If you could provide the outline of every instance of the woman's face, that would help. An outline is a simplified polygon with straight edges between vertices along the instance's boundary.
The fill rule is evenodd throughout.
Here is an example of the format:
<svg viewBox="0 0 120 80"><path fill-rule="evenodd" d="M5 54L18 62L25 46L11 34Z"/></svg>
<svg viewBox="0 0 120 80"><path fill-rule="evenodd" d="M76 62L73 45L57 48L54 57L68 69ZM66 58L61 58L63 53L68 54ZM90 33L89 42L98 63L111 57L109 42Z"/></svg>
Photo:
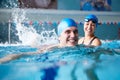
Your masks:
<svg viewBox="0 0 120 80"><path fill-rule="evenodd" d="M96 24L94 23L90 20L91 21L85 22L84 23L84 31L86 35L94 35L94 31L95 31Z"/></svg>

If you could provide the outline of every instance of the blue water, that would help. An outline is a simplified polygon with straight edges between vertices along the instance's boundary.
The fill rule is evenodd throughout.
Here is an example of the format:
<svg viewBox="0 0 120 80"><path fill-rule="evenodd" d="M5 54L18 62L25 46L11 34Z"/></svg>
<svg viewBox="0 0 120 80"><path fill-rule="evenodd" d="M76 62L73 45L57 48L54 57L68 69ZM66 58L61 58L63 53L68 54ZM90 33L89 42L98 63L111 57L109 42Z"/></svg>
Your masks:
<svg viewBox="0 0 120 80"><path fill-rule="evenodd" d="M120 41L118 40L114 40L115 39L119 39L119 33L118 35L119 25L108 25L110 30L108 30L107 26L105 23L105 27L103 23L103 27L99 27L97 31L97 35L100 36L100 39L112 39L113 41L107 42L109 41L103 41L103 42L102 46L98 47L85 47L81 45L71 48L68 47L59 49L60 48L56 48L50 51L47 51L41 54L29 55L25 55L20 57L20 58L4 63L0 64L0 80L120 80L120 68L119 70L120 62ZM1 58L10 54L19 54L23 53L36 52L38 49L35 47L26 46L22 45L8 45L0 44L0 58ZM0 42L4 43L8 42L8 32L9 34L8 27L9 23L0 23L1 28L0 29L0 33L1 31L0 38L1 36ZM1 0L0 5L1 3L0 8L19 8L17 0ZM14 43L14 44L19 42L23 42L18 40L20 35L15 35L18 31L14 28L17 27L13 24L10 25L11 29L10 44ZM10 17L14 19L15 16L19 16L18 18L24 21L24 17L22 14L18 15L17 14L16 12L12 12L16 14ZM39 30L36 32L39 33L42 31L41 28L42 26L35 23L35 25L31 25L36 28L38 28L35 30ZM54 24L49 26L54 28L58 24ZM45 23L44 28L45 26L49 29L48 24ZM82 27L80 27L80 30L83 30ZM28 26L27 24L22 27ZM21 15L23 16L23 18L21 19ZM83 34L83 31L79 32ZM29 41L30 40L26 40L25 42ZM23 33L24 32L23 30L25 29L22 29ZM101 32L102 30L102 34L100 34Z"/></svg>
<svg viewBox="0 0 120 80"><path fill-rule="evenodd" d="M103 41L103 44L99 47L84 47L83 45L79 45L75 47L69 48L71 47L61 48L56 48L50 51L47 51L41 54L29 55L25 55L17 59L4 63L0 64L0 80L120 80L120 68L119 70L120 62L120 41L118 40L114 40L112 41ZM19 54L29 52L34 52L38 50L37 48L28 46L18 45L20 46L10 45L5 45L7 46L1 45L0 48L0 57L3 57L9 54Z"/></svg>

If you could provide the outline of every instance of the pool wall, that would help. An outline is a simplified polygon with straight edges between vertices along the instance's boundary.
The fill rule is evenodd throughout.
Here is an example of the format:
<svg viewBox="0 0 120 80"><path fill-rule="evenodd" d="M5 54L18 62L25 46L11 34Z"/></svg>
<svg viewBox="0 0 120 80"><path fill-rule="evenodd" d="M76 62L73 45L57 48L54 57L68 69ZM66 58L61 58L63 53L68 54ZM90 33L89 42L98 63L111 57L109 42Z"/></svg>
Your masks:
<svg viewBox="0 0 120 80"><path fill-rule="evenodd" d="M80 37L84 36L83 27L83 25L84 17L89 14L94 14L98 17L99 21L99 23L102 25L98 25L98 26L95 33L97 37L98 37L103 40L119 40L120 38L120 12L105 12L89 11L83 11L67 10L69 11L63 10L53 10L37 9L20 9L16 8L14 9L0 9L0 33L1 31L0 38L0 42L5 41L9 40L8 39L9 27L9 22L14 23L13 18L13 17L17 16L14 14L19 14L18 17L18 18L22 16L24 11L25 18L21 24L24 23L28 23L29 25L33 25L35 28L34 24L42 25L40 24L45 23L50 24L52 25L56 24L55 26L51 26L53 27L51 29L55 28L55 29L57 28L57 24L61 21L60 20L66 17L72 18L77 22L79 29L79 35ZM14 27L10 28L15 31L10 32L13 34L10 35L12 39L13 36L15 36L14 33L18 32L14 30ZM17 40L18 38L17 36L13 38L13 39ZM39 27L38 25L37 27Z"/></svg>

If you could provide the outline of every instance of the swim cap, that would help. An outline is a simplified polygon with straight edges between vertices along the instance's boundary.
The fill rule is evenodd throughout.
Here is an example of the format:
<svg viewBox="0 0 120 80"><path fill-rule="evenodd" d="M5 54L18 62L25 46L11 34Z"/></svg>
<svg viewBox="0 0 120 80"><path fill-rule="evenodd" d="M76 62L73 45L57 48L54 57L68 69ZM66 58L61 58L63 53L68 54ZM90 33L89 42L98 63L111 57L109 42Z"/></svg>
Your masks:
<svg viewBox="0 0 120 80"><path fill-rule="evenodd" d="M98 22L98 19L95 15L91 14L89 15L87 15L84 20L86 21L84 22L87 22L91 20L92 22L93 20L93 24L94 22L97 26Z"/></svg>
<svg viewBox="0 0 120 80"><path fill-rule="evenodd" d="M58 31L58 36L67 28L75 26L73 27L77 27L77 25L75 21L73 19L69 18L64 18L59 24L57 29Z"/></svg>

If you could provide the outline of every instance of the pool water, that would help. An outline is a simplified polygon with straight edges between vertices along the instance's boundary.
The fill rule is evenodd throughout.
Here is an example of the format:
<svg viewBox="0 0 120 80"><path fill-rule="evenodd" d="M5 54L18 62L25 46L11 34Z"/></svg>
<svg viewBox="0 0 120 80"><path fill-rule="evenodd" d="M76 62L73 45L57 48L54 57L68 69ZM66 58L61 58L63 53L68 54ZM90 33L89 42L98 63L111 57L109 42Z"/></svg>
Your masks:
<svg viewBox="0 0 120 80"><path fill-rule="evenodd" d="M102 41L103 44L101 46L97 47L86 47L82 45L79 45L75 47L56 48L50 51L47 51L41 54L29 55L23 56L17 59L4 63L0 64L0 80L119 80L120 78L120 68L119 70L120 62L120 41L118 40L115 40L111 41ZM29 52L34 52L38 50L37 48L28 46L20 45L0 45L0 57L3 57L9 54L19 54Z"/></svg>
<svg viewBox="0 0 120 80"><path fill-rule="evenodd" d="M120 32L119 23L119 12L114 13L108 12L102 13L92 12L95 14L99 17L102 22L101 26L97 28L96 33L99 38L105 40L101 42L104 43L99 47L86 47L82 45L79 45L75 47L69 48L71 47L60 48L56 48L50 51L47 51L41 54L30 55L26 55L22 56L19 58L8 62L2 63L0 65L0 80L120 80L120 68L119 70L120 62L120 37L119 30ZM74 18L77 22L79 27L81 37L83 34L83 29L81 21L86 14L89 14L89 12L78 12L74 11L70 12L69 11L57 12L53 10L51 15L51 10L46 12L46 10L32 9L11 9L14 8L19 8L18 4L16 0L9 0L5 1L2 0L2 2L0 6L2 8L11 8L9 9L2 9L0 10L1 16L0 27L1 25L0 32L1 32L0 37L1 37L0 42L0 58L1 58L10 54L19 54L24 53L35 52L39 49L38 48L29 46L27 45L33 45L32 42L35 45L39 44L42 45L48 43L46 44L57 43L56 39L57 35L55 33L58 23L63 17L70 17ZM110 40L114 40L113 41L105 41L106 39Z"/></svg>

